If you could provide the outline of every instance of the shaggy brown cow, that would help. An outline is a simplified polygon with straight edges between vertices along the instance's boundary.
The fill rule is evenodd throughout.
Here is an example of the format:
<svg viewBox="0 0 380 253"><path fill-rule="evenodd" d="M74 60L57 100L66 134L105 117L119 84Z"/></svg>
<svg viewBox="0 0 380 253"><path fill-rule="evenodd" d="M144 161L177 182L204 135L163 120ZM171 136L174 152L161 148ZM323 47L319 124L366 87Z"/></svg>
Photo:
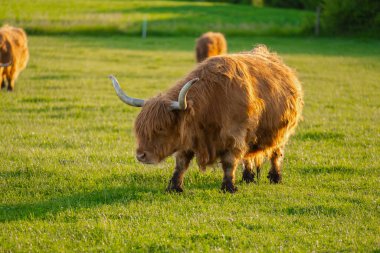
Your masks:
<svg viewBox="0 0 380 253"><path fill-rule="evenodd" d="M224 172L222 190L232 192L236 190L234 184L236 167L242 159L244 163L243 179L249 183L254 177L253 165L260 167L264 157L270 158L272 166L268 175L270 182L277 183L281 181L281 164L284 152L284 147L289 137L293 133L301 115L303 104L303 95L302 88L294 72L274 53L270 53L265 46L258 46L250 52L213 57L208 59L200 64L186 76L166 92L146 101L129 97L123 93L116 79L111 76L115 90L122 101L130 105L143 107L135 122L135 134L137 138L137 158L141 163L154 164L176 152L176 164L174 173L166 190L183 192L183 178L191 160L195 156L198 164L202 169L220 159Z"/></svg>
<svg viewBox="0 0 380 253"><path fill-rule="evenodd" d="M8 90L12 91L14 88L15 81L22 70L26 67L29 57L29 53L27 43L27 39L26 34L23 29L10 26L6 25L0 28L0 78L1 88L6 88L6 80L8 83Z"/></svg>
<svg viewBox="0 0 380 253"><path fill-rule="evenodd" d="M215 56L227 53L227 43L223 34L221 33L207 32L197 39L196 44L196 56L197 62L201 62L205 60L207 58L213 56Z"/></svg>

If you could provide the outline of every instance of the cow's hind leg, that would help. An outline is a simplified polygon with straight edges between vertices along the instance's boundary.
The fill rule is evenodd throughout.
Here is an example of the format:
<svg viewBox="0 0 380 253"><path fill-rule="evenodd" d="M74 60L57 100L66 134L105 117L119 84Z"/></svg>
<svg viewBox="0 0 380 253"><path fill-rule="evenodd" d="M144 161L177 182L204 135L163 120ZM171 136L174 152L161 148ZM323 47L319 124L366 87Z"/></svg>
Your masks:
<svg viewBox="0 0 380 253"><path fill-rule="evenodd" d="M247 158L243 160L243 181L245 181L247 183L255 182L255 175L257 178L257 182L259 181L260 173L262 164L263 164L264 159L263 155L259 154L257 155L256 155L252 158ZM256 169L256 175L254 170L254 169Z"/></svg>
<svg viewBox="0 0 380 253"><path fill-rule="evenodd" d="M221 189L225 192L227 191L231 193L233 193L237 191L237 186L236 188L234 184L235 180L235 174L238 163L238 159L236 159L234 155L230 152L227 153L221 157L222 167L223 167L224 175L223 181Z"/></svg>
<svg viewBox="0 0 380 253"><path fill-rule="evenodd" d="M15 82L19 74L19 71L14 70L16 69L11 69L9 75L7 76L8 86L8 91L12 91L14 90Z"/></svg>
<svg viewBox="0 0 380 253"><path fill-rule="evenodd" d="M15 80L13 77L8 77L7 79L8 83L8 87L7 89L8 91L12 91L14 90Z"/></svg>
<svg viewBox="0 0 380 253"><path fill-rule="evenodd" d="M281 168L284 155L284 151L283 147L279 147L279 148L274 149L271 155L271 168L268 175L268 179L270 180L270 183L277 183L281 182L282 178L281 172Z"/></svg>
<svg viewBox="0 0 380 253"><path fill-rule="evenodd" d="M190 162L194 155L195 154L191 151L181 151L183 152L178 152L176 156L176 163L175 170L166 190L170 192L183 192L183 181L184 175L189 166Z"/></svg>
<svg viewBox="0 0 380 253"><path fill-rule="evenodd" d="M1 89L7 88L6 87L6 83L5 78L0 78L1 85Z"/></svg>
<svg viewBox="0 0 380 253"><path fill-rule="evenodd" d="M5 78L6 79L4 75L3 74L4 68L0 68L0 77L1 89L7 88L6 87L6 82Z"/></svg>
<svg viewBox="0 0 380 253"><path fill-rule="evenodd" d="M259 181L260 180L261 170L263 164L265 159L266 159L266 157L264 153L262 153L258 155L254 158L256 170L257 181Z"/></svg>
<svg viewBox="0 0 380 253"><path fill-rule="evenodd" d="M250 183L255 181L255 179L254 164L253 159L243 159L243 178L242 178L246 183Z"/></svg>

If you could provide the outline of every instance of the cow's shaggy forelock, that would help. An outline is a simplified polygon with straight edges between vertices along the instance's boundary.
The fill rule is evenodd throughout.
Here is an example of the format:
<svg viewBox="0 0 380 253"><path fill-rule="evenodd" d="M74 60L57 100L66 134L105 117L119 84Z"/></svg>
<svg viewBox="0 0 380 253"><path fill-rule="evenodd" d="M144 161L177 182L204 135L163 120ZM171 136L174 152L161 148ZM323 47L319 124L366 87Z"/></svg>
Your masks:
<svg viewBox="0 0 380 253"><path fill-rule="evenodd" d="M153 152L157 157L161 159L171 154L177 144L170 139L178 132L177 119L177 112L169 110L171 101L160 95L147 101L143 107L135 122L135 132L137 139L139 148Z"/></svg>

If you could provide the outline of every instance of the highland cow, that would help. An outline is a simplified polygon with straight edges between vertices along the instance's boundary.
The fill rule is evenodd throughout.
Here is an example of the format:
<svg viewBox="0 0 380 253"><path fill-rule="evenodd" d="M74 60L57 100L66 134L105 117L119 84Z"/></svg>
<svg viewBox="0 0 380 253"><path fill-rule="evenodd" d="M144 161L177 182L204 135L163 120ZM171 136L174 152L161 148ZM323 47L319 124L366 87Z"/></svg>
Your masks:
<svg viewBox="0 0 380 253"><path fill-rule="evenodd" d="M0 78L1 88L6 88L6 82L8 82L8 90L11 91L14 89L15 82L18 76L22 70L26 67L29 57L29 53L27 43L27 39L26 34L23 29L10 26L6 25L0 28Z"/></svg>
<svg viewBox="0 0 380 253"><path fill-rule="evenodd" d="M197 39L196 44L196 58L198 63L203 61L207 58L227 53L227 43L223 34L221 33L207 32Z"/></svg>
<svg viewBox="0 0 380 253"><path fill-rule="evenodd" d="M121 89L116 79L110 76L114 87L120 99L127 104L142 108L135 122L135 133L137 140L136 159L144 164L154 164L158 163L170 155L175 154L176 160L175 170L167 188L168 191L182 192L184 175L194 155L201 169L220 160L224 173L222 191L235 192L235 171L240 161L244 162L243 180L251 182L255 175L254 166L260 168L263 158L268 157L272 163L268 176L271 183L277 183L281 181L281 165L284 154L284 149L289 137L294 131L301 116L303 105L303 94L301 85L292 69L286 66L276 54L269 52L265 46L258 46L250 52L212 57L203 62L181 80L165 92L147 100L132 98L126 95Z"/></svg>

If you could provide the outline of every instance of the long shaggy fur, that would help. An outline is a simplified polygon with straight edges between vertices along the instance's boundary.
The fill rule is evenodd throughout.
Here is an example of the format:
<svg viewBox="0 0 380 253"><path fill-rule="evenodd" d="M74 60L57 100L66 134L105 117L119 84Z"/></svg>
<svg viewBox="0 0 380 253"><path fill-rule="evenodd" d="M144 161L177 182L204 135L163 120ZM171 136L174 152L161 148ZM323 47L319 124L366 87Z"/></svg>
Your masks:
<svg viewBox="0 0 380 253"><path fill-rule="evenodd" d="M160 160L170 155L174 152L190 150L195 154L198 164L202 168L213 163L227 151L232 152L237 159L253 159L259 163L263 157L271 154L274 149L284 146L295 129L300 119L303 106L303 95L302 88L293 70L286 66L276 54L269 52L267 48L261 45L249 52L219 56L210 58L200 64L184 78L178 82L166 92L147 101L136 120L135 129L139 147L149 148ZM187 97L189 108L184 111L169 111L169 102L177 99L180 90L186 82L197 77L201 79L189 90Z"/></svg>
<svg viewBox="0 0 380 253"><path fill-rule="evenodd" d="M12 61L11 65L7 67L0 67L0 79L1 87L5 88L6 84L5 83L7 80L8 84L8 90L13 90L15 81L20 73L26 66L29 59L29 52L27 42L27 37L25 31L22 29L6 25L0 28L0 63L6 63Z"/></svg>
<svg viewBox="0 0 380 253"><path fill-rule="evenodd" d="M197 39L196 44L196 56L197 62L201 62L210 57L227 53L227 43L225 38L223 34L222 33L208 32L207 32Z"/></svg>

